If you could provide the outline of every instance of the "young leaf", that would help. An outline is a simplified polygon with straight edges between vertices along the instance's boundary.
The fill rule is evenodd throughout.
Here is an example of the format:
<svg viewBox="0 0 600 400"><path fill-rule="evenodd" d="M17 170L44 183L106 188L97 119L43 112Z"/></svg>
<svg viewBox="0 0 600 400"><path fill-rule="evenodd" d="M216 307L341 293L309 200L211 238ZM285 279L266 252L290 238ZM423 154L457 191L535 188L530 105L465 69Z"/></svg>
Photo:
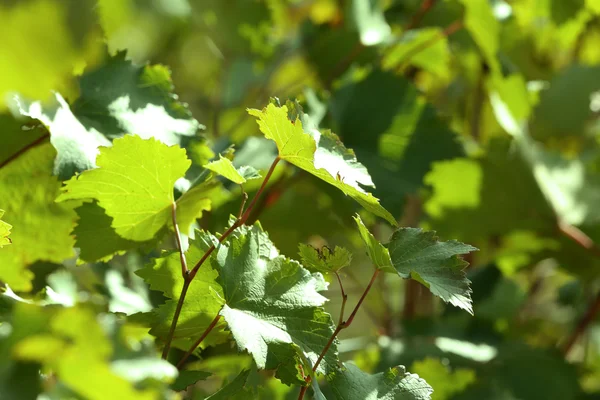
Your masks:
<svg viewBox="0 0 600 400"><path fill-rule="evenodd" d="M397 225L394 217L384 208L379 204L379 200L364 190L360 185L373 187L373 183L365 167L357 161L353 151L345 148L336 135L328 131L320 132L315 129L305 130L299 114L292 121L288 117L288 112L296 112L285 105L279 107L270 103L264 110L248 109L249 114L258 119L258 124L265 137L274 141L279 151L279 157L333 185L351 197L369 211L387 220L391 225Z"/></svg>
<svg viewBox="0 0 600 400"><path fill-rule="evenodd" d="M236 169L230 160L220 155L220 159L212 162L211 162L203 167L223 176L228 179L237 184L241 184L250 179L257 179L261 177L257 170L250 166L244 166Z"/></svg>
<svg viewBox="0 0 600 400"><path fill-rule="evenodd" d="M396 272L392 264L392 261L390 257L389 250L378 241L374 237L369 231L358 214L354 218L358 226L361 237L364 242L367 249L367 253L372 261L375 267L386 272Z"/></svg>
<svg viewBox="0 0 600 400"><path fill-rule="evenodd" d="M478 250L477 248L453 240L444 242L439 241L434 231L425 231L415 228L400 228L395 232L387 245L393 266L399 275L404 278L413 278L427 286L433 294L452 304L473 314L472 306L470 282L466 277L464 270L468 263L458 256Z"/></svg>
<svg viewBox="0 0 600 400"><path fill-rule="evenodd" d="M279 368L281 363L288 363L280 366L289 372L285 375L290 377L289 371L296 368L298 357L292 357L295 352L302 351L308 360L314 363L332 335L334 326L330 316L321 308L327 299L318 292L326 289L326 284L321 274L311 274L297 262L280 256L266 234L256 225L244 233L231 237L219 248L217 257L213 261L213 265L219 272L218 280L222 286L226 303L221 312L239 348L248 351L253 357L259 369L272 369ZM319 367L319 372L329 373L337 366L337 348L335 342Z"/></svg>
<svg viewBox="0 0 600 400"><path fill-rule="evenodd" d="M54 199L59 192L60 182L51 173L53 160L56 154L49 143L31 149L21 156L0 169L0 197L4 209L10 217L11 224L19 229L13 229L11 235L12 245L4 248L0 252L0 279L16 291L27 291L31 289L30 279L34 276L26 268L37 261L47 261L59 263L73 256L74 239L69 235L75 225L76 215L72 208L78 204L55 204Z"/></svg>
<svg viewBox="0 0 600 400"><path fill-rule="evenodd" d="M407 373L404 366L397 366L386 371L372 375L364 372L356 366L352 364L345 364L345 369L334 374L330 381L331 388L335 395L336 399L343 400L361 400L366 399L379 400L430 400L433 389L422 379L418 375Z"/></svg>
<svg viewBox="0 0 600 400"><path fill-rule="evenodd" d="M136 241L145 241L150 239L171 220L171 208L174 201L173 187L176 181L183 176L191 163L185 156L185 151L177 147L170 147L153 139L145 140L137 136L129 135L115 140L112 148L101 148L97 161L99 168L86 171L70 179L62 189L63 193L57 198L58 202L71 199L95 199L113 220L112 225L118 235L126 239ZM205 202L187 202L193 211L189 215L195 216L208 206ZM193 220L189 218L179 218L180 229L185 232ZM183 195L178 201L182 201L187 196Z"/></svg>
<svg viewBox="0 0 600 400"><path fill-rule="evenodd" d="M10 233L12 226L4 221L0 220L0 248L11 243L11 239L8 237ZM0 210L0 217L1 219L4 214L4 210Z"/></svg>
<svg viewBox="0 0 600 400"><path fill-rule="evenodd" d="M308 270L324 273L336 272L347 266L351 263L352 257L351 253L347 249L338 246L332 251L329 247L325 246L320 249L316 249L312 246L300 243L299 248L299 254L303 264Z"/></svg>

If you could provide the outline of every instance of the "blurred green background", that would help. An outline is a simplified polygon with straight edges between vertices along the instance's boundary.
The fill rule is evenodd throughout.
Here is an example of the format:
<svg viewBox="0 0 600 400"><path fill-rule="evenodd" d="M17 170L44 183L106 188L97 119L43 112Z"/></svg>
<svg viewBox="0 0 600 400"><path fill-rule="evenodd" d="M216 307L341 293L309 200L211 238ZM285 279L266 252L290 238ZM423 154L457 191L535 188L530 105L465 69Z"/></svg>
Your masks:
<svg viewBox="0 0 600 400"><path fill-rule="evenodd" d="M445 305L416 283L382 275L355 324L341 334L340 355L373 373L400 364L426 379L435 389L432 399L600 399L600 325L595 317L600 305L600 201L600 0L60 0L2 0L0 12L0 163L8 162L15 153L47 135L37 120L80 151L131 131L185 147L196 168L235 144L235 162L266 170L276 154L275 146L264 138L245 109L265 107L271 97L298 99L319 125L337 133L369 171L377 188L372 192L402 225L434 229L443 240L456 239L481 249L469 258L475 316ZM93 302L126 314L148 310L162 300L132 273L153 255L135 250L106 262L79 265L67 254L59 254L31 216L39 210L22 211L23 199L0 183L0 207L6 210L5 220L13 226L14 249L0 255L2 266L17 263L31 270L31 287L16 291L25 300L57 292L60 304ZM355 256L344 277L353 304L371 273L352 216L359 208L352 200L308 174L281 163L255 215L283 254L297 259L298 243L349 247ZM0 367L6 398L79 398L66 386L48 379L30 386L30 393L12 397L10 386L32 377L6 359ZM241 201L238 187L225 184L199 226L219 232ZM248 360L226 346L205 349L198 368L233 378ZM138 338L149 355L156 350L140 332L126 332L107 313L99 329ZM68 235L72 225L60 225L66 215L73 220L73 211L47 209L45 223ZM63 147L63 167L54 164L54 174L63 179L90 166L69 162L70 149ZM184 396L201 399L223 383L213 376L188 389ZM296 398L297 392L271 379L263 398ZM379 240L388 241L390 226L365 213L364 218ZM114 359L143 356L113 338ZM341 299L332 283L328 308L336 320ZM13 318L18 308L4 293L3 321ZM0 351L7 356L14 344L5 331ZM35 256L28 250L41 242L48 250ZM99 135L74 137L81 131ZM157 110L147 104L165 104ZM36 319L23 311L21 318Z"/></svg>

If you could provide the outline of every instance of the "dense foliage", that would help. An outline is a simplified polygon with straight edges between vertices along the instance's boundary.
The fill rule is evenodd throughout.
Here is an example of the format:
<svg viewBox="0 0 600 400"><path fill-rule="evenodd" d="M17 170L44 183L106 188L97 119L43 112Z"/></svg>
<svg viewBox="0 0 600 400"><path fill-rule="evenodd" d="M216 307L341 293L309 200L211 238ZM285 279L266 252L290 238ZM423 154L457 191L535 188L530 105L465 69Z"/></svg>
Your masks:
<svg viewBox="0 0 600 400"><path fill-rule="evenodd" d="M600 75L600 0L5 0L0 3L0 327L0 399L361 399L507 400L520 399L579 400L600 398L600 247Z"/></svg>

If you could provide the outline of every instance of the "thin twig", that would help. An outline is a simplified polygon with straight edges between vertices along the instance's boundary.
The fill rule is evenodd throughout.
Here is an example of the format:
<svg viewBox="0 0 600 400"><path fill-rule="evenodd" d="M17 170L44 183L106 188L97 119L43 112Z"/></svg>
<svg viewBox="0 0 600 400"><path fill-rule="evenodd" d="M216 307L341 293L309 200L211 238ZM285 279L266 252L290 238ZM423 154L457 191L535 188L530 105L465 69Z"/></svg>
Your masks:
<svg viewBox="0 0 600 400"><path fill-rule="evenodd" d="M416 14L414 15L409 23L404 30L410 30L416 28L420 23L427 12L432 8L436 1L437 0L424 0Z"/></svg>
<svg viewBox="0 0 600 400"><path fill-rule="evenodd" d="M341 281L338 274L334 274L338 277L338 281L343 295L342 308L339 322L337 326L329 340L313 366L312 371L315 372L339 333L344 329L348 328L352 323L357 313L376 279L380 271L379 269L375 269L370 281L364 291L362 295L347 320L344 321L343 316L344 309L347 297L343 289ZM298 400L302 400L307 390L307 386L304 386L301 390L299 394Z"/></svg>
<svg viewBox="0 0 600 400"><path fill-rule="evenodd" d="M175 312L163 351L162 358L166 360L171 345L180 314L188 288L200 268L203 264L210 256L217 246L223 242L234 230L245 223L258 198L260 197L266 186L276 166L280 160L280 158L276 157L272 164L259 189L248 207L241 217L236 220L220 237L217 244L213 244L209 247L201 258L192 269L187 272L184 277L184 283L180 297L179 297Z"/></svg>
<svg viewBox="0 0 600 400"><path fill-rule="evenodd" d="M187 261L183 249L180 234L180 232L177 221L177 215L176 211L177 207L176 202L172 202L172 221L175 233L176 243L177 241L177 246L180 256L180 260L182 272L182 276L184 280L188 272Z"/></svg>
<svg viewBox="0 0 600 400"><path fill-rule="evenodd" d="M600 293L598 293L595 298L590 304L587 309L584 315L579 322L576 327L567 340L564 346L562 351L565 357L568 355L572 348L578 340L583 334L586 330L589 325L593 322L596 316L600 310Z"/></svg>
<svg viewBox="0 0 600 400"><path fill-rule="evenodd" d="M220 313L218 313L211 323L207 328L202 335L190 348L179 361L176 367L180 370L187 359L208 335L212 331L219 321L221 317Z"/></svg>
<svg viewBox="0 0 600 400"><path fill-rule="evenodd" d="M26 152L30 149L42 143L51 136L48 132L22 148L15 153L10 156L5 160L0 163L0 168L2 168Z"/></svg>
<svg viewBox="0 0 600 400"><path fill-rule="evenodd" d="M600 310L600 291L589 305L586 311L574 330L568 337L562 350L565 357L567 356L575 344L595 319ZM562 221L558 221L558 230L563 234L575 242L595 256L600 256L600 249L589 236L579 229Z"/></svg>
<svg viewBox="0 0 600 400"><path fill-rule="evenodd" d="M398 65L397 70L402 70L408 62L415 56L428 48L434 44L438 41L451 35L458 31L464 27L462 20L457 20L451 24L439 34L434 36L429 40L424 42L407 52L403 58L397 63Z"/></svg>
<svg viewBox="0 0 600 400"><path fill-rule="evenodd" d="M172 324L171 325L167 336L167 340L163 349L162 355L162 359L166 360L168 355L173 338L176 327L176 323L180 315L186 294L191 282L192 281L187 279L188 274L184 280L182 289L175 311Z"/></svg>

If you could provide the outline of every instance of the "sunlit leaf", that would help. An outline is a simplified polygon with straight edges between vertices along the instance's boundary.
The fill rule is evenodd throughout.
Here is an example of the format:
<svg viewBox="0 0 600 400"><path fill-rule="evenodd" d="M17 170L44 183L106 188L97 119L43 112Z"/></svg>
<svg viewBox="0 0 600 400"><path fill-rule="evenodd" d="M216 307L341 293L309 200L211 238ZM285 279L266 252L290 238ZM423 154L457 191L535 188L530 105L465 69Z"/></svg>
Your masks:
<svg viewBox="0 0 600 400"><path fill-rule="evenodd" d="M293 112L286 106L279 107L271 103L263 110L249 110L250 114L256 117L260 128L267 138L276 142L279 152L279 157L316 176L330 184L335 186L354 199L367 210L385 219L392 224L396 224L395 220L391 214L380 205L378 200L360 186L373 186L372 181L365 167L357 161L352 151L344 147L337 136L328 131L319 132L316 128L309 131L303 130L303 123L297 115L292 121L288 117L288 111Z"/></svg>

